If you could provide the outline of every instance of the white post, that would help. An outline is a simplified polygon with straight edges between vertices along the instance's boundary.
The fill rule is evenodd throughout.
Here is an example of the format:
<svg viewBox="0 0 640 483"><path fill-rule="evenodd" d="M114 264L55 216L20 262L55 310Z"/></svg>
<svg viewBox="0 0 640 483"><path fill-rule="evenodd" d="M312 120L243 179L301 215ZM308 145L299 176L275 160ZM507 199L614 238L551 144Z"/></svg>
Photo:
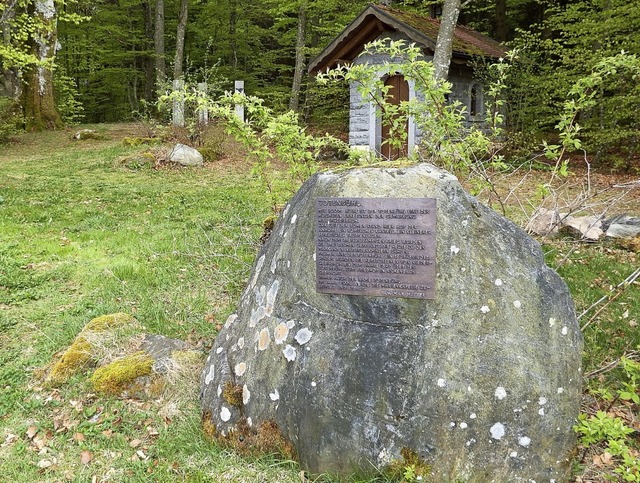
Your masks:
<svg viewBox="0 0 640 483"><path fill-rule="evenodd" d="M208 115L208 110L204 102L202 107L199 106L198 117L200 125L207 125L209 120ZM207 95L207 82L197 83L198 93L199 97L203 100L205 100Z"/></svg>
<svg viewBox="0 0 640 483"><path fill-rule="evenodd" d="M174 126L184 127L185 123L184 114L184 94L183 96L184 81L180 79L173 80L173 90L174 94L173 107L173 111L172 122Z"/></svg>
<svg viewBox="0 0 640 483"><path fill-rule="evenodd" d="M237 94L245 94L244 81L240 80L236 80L234 84L234 92ZM244 112L244 105L235 105L235 113L243 123L245 121Z"/></svg>

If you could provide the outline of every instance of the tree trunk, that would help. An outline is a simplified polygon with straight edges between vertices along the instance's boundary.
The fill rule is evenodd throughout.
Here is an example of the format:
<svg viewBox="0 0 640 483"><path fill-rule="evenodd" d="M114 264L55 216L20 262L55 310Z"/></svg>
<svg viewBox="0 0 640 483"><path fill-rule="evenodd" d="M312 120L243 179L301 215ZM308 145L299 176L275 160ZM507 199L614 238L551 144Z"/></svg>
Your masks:
<svg viewBox="0 0 640 483"><path fill-rule="evenodd" d="M55 58L57 43L57 22L56 7L53 0L37 0L29 8L29 13L42 22L42 28L29 37L31 52L37 59L38 63L27 67L24 74L25 86L23 94L23 104L27 130L34 131L49 129L54 129L62 127L62 121L55 105L53 89L53 82L54 74L52 66Z"/></svg>
<svg viewBox="0 0 640 483"><path fill-rule="evenodd" d="M229 4L230 8L229 32L230 50L230 63L232 67L233 71L232 70L234 78L236 74L237 64L237 44L236 40L237 14L237 0L230 0Z"/></svg>
<svg viewBox="0 0 640 483"><path fill-rule="evenodd" d="M18 79L16 69L12 67L7 67L0 70L0 79L2 83L0 86L0 95L16 100L20 97L20 83ZM3 10L0 14L0 26L1 40L5 46L11 45L12 37L12 29L11 22L16 13L15 11L17 0L8 0L5 5Z"/></svg>
<svg viewBox="0 0 640 483"><path fill-rule="evenodd" d="M445 0L436 44L433 61L435 70L434 76L437 81L444 81L447 79L451 61L453 40L456 25L460 10L461 0Z"/></svg>
<svg viewBox="0 0 640 483"><path fill-rule="evenodd" d="M144 93L144 98L146 102L151 103L153 100L154 84L154 59L150 52L152 51L152 46L154 42L153 19L153 13L150 2L149 0L144 0L141 5L143 10L145 33L144 49L146 53L144 57L145 82Z"/></svg>
<svg viewBox="0 0 640 483"><path fill-rule="evenodd" d="M164 37L165 23L164 0L156 0L155 22L154 41L155 64L156 76L156 90L159 90L166 79L166 67L165 56Z"/></svg>
<svg viewBox="0 0 640 483"><path fill-rule="evenodd" d="M507 19L506 8L507 10L506 0L495 0L495 30L494 34L496 40L502 42L507 40Z"/></svg>
<svg viewBox="0 0 640 483"><path fill-rule="evenodd" d="M179 13L176 42L176 49L174 61L174 74L173 76L174 80L182 78L183 72L184 44L185 38L185 34L188 15L188 0L181 0Z"/></svg>
<svg viewBox="0 0 640 483"><path fill-rule="evenodd" d="M291 94L289 105L289 109L297 112L299 109L299 100L302 78L304 73L305 61L305 42L307 18L307 5L305 0L303 0L300 5L298 15L298 22L296 44L296 54L294 71L294 75Z"/></svg>

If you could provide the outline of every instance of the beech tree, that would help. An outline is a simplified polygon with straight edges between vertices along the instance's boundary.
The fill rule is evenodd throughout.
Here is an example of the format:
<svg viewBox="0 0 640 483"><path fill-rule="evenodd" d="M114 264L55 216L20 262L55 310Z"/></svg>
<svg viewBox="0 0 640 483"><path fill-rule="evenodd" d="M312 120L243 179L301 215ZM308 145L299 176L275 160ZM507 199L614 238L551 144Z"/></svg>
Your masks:
<svg viewBox="0 0 640 483"><path fill-rule="evenodd" d="M434 76L437 81L447 80L452 54L452 49L454 33L461 7L461 0L445 0L444 3L442 16L440 20L440 26L433 59L434 69Z"/></svg>

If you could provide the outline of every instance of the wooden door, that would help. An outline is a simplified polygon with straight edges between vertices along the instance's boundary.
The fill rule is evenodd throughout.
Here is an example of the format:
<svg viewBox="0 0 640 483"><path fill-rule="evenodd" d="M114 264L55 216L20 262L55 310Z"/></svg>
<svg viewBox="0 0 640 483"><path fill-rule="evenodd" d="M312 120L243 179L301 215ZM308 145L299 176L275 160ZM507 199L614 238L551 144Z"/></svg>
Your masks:
<svg viewBox="0 0 640 483"><path fill-rule="evenodd" d="M390 130L388 125L382 125L381 142L381 153L385 158L392 159L396 159L408 155L408 123L406 123L405 128L406 137L402 146L392 146L384 141L390 137ZM391 86L389 93L391 97L389 100L390 104L399 105L401 101L409 101L409 85L402 75L394 75L387 78L385 82L385 86Z"/></svg>

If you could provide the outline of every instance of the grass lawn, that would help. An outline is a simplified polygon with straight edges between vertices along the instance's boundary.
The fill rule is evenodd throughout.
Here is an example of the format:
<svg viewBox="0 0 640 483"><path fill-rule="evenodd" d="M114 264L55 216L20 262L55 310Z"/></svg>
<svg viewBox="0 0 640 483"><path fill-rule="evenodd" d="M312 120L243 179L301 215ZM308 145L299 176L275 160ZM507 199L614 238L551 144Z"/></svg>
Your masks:
<svg viewBox="0 0 640 483"><path fill-rule="evenodd" d="M247 459L224 451L207 440L201 431L197 379L177 398L151 400L111 399L95 395L84 374L59 388L48 387L41 377L56 354L65 349L88 321L100 315L117 312L132 313L149 332L181 339L204 349L210 346L218 325L231 313L242 291L257 250L263 221L271 212L269 195L249 174L250 166L238 155L209 164L204 168L128 169L118 160L142 149L122 146L122 136L136 134L133 125L92 126L106 134L103 140L71 141L69 132L20 135L17 143L0 149L0 481L230 481L301 482L298 465L269 458ZM624 400L607 401L606 390L613 393L627 381L620 368L608 370L607 364L626 354L633 359L640 346L640 295L637 282L621 291L612 303L595 306L580 321L589 325L585 331L586 412L617 410L626 423L639 432L638 405ZM638 267L637 254L608 243L576 246L568 241L545 245L551 266L563 260L558 272L569 282L579 314L616 286ZM588 451L588 467L578 471L598 479L616 467L602 460L598 466L592 457L601 454L605 447L597 446ZM638 449L637 432L627 437L628 444Z"/></svg>

